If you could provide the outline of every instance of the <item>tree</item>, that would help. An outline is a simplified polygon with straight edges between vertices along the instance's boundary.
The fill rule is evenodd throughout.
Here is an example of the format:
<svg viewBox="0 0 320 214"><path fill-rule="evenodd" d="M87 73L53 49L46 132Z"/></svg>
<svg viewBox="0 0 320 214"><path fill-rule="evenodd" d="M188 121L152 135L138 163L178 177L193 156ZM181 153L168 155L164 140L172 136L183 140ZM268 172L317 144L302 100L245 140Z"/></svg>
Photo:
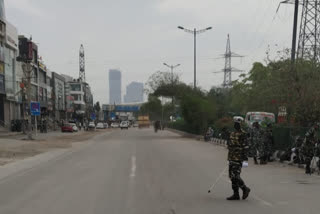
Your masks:
<svg viewBox="0 0 320 214"><path fill-rule="evenodd" d="M100 103L98 100L94 105L94 110L97 114L98 113L101 111Z"/></svg>
<svg viewBox="0 0 320 214"><path fill-rule="evenodd" d="M158 71L156 72L150 76L146 84L146 91L148 94L152 94L157 90L164 89L162 90L166 89L166 90L162 92L167 95L169 97L171 97L173 93L173 87L179 83L180 83L180 78L178 74L167 72Z"/></svg>

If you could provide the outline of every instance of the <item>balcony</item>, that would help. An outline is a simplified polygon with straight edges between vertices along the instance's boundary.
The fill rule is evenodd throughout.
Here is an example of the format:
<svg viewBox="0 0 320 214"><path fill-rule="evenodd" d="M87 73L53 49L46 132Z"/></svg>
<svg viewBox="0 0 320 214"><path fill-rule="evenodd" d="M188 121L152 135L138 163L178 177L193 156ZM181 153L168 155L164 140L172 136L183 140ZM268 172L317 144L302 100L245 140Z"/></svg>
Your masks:
<svg viewBox="0 0 320 214"><path fill-rule="evenodd" d="M74 95L72 94L79 95L84 95L84 92L82 91L69 91L70 95Z"/></svg>
<svg viewBox="0 0 320 214"><path fill-rule="evenodd" d="M73 103L77 105L85 105L85 102L83 101L74 100Z"/></svg>

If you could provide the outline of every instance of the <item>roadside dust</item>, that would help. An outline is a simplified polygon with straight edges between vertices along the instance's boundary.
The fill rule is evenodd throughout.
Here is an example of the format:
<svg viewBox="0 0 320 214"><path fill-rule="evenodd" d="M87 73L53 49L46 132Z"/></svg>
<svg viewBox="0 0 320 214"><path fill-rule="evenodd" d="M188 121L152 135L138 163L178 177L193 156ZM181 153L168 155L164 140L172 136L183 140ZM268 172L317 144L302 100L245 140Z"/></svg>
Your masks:
<svg viewBox="0 0 320 214"><path fill-rule="evenodd" d="M2 145L0 142L0 166L19 160L34 156L54 149L58 149L71 148L74 143L87 141L94 136L100 134L111 131L109 130L96 130L98 131L93 131L73 133L65 133L57 134L57 136L50 136L44 139L30 141L26 140L16 140L15 145ZM2 139L0 140L4 141L7 139Z"/></svg>

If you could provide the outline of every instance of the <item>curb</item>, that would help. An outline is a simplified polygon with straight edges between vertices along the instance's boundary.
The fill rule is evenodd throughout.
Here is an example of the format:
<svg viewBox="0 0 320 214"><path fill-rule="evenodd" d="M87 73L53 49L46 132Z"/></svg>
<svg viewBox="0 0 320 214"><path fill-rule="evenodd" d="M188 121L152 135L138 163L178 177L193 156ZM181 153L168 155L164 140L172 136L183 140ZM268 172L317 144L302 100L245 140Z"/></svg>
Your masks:
<svg viewBox="0 0 320 214"><path fill-rule="evenodd" d="M204 137L200 135L191 134L189 133L174 129L168 128L164 129L180 135L184 137L191 138L201 141L204 140Z"/></svg>

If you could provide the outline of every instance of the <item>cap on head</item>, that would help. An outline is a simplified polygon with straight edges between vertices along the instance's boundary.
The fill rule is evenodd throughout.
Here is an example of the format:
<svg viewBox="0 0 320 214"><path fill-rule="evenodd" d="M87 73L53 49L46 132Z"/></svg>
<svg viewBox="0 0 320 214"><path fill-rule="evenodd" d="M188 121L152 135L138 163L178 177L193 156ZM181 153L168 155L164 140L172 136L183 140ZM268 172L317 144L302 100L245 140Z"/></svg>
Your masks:
<svg viewBox="0 0 320 214"><path fill-rule="evenodd" d="M243 122L243 118L239 117L235 118L234 119L234 123L238 123L241 124Z"/></svg>

